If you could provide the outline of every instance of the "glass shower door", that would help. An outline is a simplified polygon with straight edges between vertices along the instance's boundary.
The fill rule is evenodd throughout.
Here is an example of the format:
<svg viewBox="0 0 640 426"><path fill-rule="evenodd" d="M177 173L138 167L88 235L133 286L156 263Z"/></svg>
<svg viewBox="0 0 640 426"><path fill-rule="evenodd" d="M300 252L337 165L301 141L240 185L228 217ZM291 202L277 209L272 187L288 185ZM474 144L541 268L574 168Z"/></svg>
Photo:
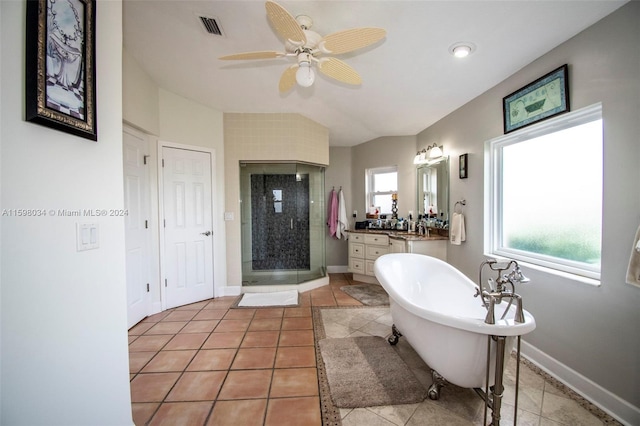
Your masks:
<svg viewBox="0 0 640 426"><path fill-rule="evenodd" d="M241 163L243 285L280 284L295 284L319 277L324 276L324 239L322 239L322 268L313 267L323 274L312 273L311 254L319 250L311 250L312 240L311 212L316 209L315 200L311 200L311 193L316 193L316 188L311 188L311 181L317 186L318 176L299 171L299 165L287 163L283 164ZM316 175L320 170L314 170Z"/></svg>

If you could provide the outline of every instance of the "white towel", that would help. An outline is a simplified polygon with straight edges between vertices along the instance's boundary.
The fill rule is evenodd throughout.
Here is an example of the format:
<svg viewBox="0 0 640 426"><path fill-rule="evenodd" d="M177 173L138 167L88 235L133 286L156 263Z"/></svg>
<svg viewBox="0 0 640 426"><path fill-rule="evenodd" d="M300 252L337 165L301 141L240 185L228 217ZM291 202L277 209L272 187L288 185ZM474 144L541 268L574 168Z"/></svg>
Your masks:
<svg viewBox="0 0 640 426"><path fill-rule="evenodd" d="M466 240L466 233L465 229L464 216L462 213L458 213L454 212L452 215L451 225L449 230L450 234L450 238L451 244L457 245L461 245L461 242Z"/></svg>
<svg viewBox="0 0 640 426"><path fill-rule="evenodd" d="M349 227L344 197L342 189L340 189L339 193L338 210L338 214L336 234L336 238L340 239L343 236L345 240L348 238L348 234L345 232Z"/></svg>
<svg viewBox="0 0 640 426"><path fill-rule="evenodd" d="M627 273L626 279L626 283L635 285L640 286L640 226L636 233L630 256Z"/></svg>

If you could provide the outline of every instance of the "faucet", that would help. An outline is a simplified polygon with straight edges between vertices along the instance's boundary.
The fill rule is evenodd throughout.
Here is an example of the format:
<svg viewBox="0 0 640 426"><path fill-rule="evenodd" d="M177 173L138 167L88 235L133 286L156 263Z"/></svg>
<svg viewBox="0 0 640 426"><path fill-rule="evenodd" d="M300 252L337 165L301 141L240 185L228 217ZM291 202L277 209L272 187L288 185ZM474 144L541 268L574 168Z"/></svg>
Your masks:
<svg viewBox="0 0 640 426"><path fill-rule="evenodd" d="M512 303L515 299L516 305L516 311L514 321L518 323L525 323L522 302L522 297L515 293L515 283L526 283L530 281L522 272L518 264L515 260L511 260L507 263L501 263L494 259L489 259L482 262L480 268L478 285L474 297L482 296L483 305L488 311L485 319L485 323L490 324L495 324L495 303L500 304L505 297L510 300L501 318L504 319ZM488 279L488 291L482 288L482 270L487 264L491 270L497 271L497 279ZM508 283L512 289L505 288Z"/></svg>

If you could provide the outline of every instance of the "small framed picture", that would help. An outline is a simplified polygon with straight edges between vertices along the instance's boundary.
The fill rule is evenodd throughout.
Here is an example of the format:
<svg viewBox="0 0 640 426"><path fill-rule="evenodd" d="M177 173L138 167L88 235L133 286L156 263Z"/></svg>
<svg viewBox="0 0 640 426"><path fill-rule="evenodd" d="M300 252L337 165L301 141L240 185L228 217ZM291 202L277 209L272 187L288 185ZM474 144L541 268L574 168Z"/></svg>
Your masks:
<svg viewBox="0 0 640 426"><path fill-rule="evenodd" d="M468 176L468 154L466 153L459 156L459 178L462 179L466 179Z"/></svg>
<svg viewBox="0 0 640 426"><path fill-rule="evenodd" d="M568 65L565 64L543 76L533 82L503 98L503 108L504 130L505 134L537 122L570 111L569 96Z"/></svg>

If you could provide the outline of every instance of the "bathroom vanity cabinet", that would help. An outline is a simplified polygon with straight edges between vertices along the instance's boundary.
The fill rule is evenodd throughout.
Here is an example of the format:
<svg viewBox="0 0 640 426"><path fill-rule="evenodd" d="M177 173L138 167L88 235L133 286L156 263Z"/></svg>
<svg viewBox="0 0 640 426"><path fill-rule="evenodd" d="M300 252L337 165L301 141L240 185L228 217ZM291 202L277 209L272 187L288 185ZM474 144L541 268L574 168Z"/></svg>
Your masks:
<svg viewBox="0 0 640 426"><path fill-rule="evenodd" d="M413 234L389 232L349 231L349 248L348 271L353 273L353 280L371 283L377 283L373 267L376 259L381 256L388 253L411 253L424 254L446 260L447 237L421 237Z"/></svg>

